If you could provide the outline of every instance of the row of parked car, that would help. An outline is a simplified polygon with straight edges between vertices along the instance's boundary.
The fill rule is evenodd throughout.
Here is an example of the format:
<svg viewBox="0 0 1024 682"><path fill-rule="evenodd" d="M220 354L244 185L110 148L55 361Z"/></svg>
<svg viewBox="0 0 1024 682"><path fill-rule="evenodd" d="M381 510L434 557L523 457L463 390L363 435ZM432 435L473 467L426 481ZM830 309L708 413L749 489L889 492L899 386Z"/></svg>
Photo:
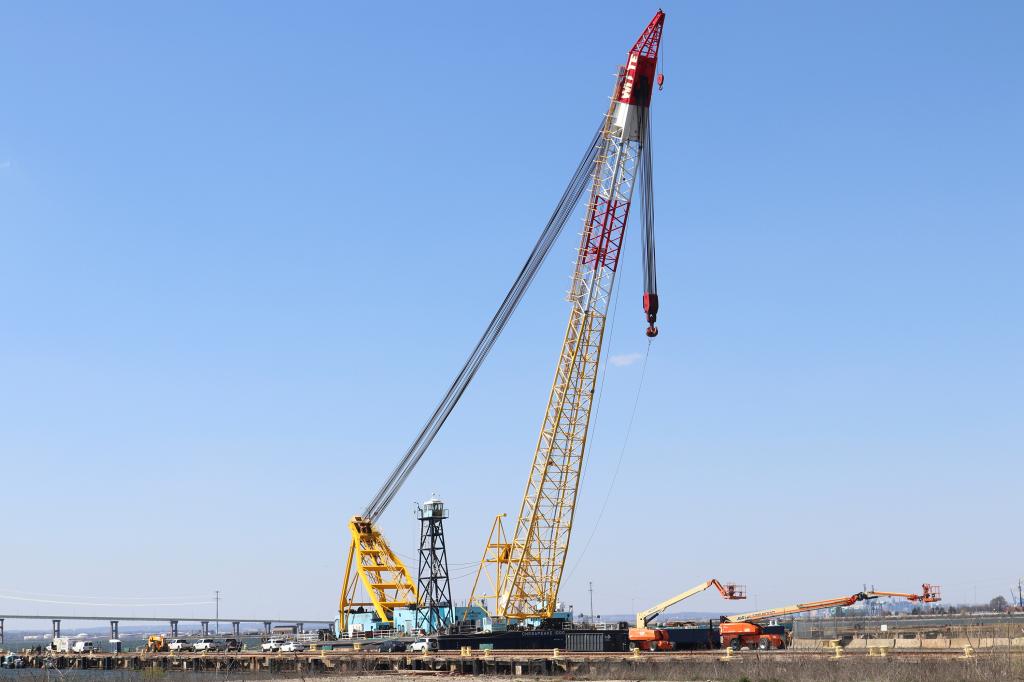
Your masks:
<svg viewBox="0 0 1024 682"><path fill-rule="evenodd" d="M226 652L241 651L243 647L241 642L235 638L220 639L207 637L196 640L178 639L171 639L166 646L169 651L217 652L222 651ZM266 652L297 652L307 650L307 646L300 642L283 638L270 638L261 644L261 651Z"/></svg>
<svg viewBox="0 0 1024 682"><path fill-rule="evenodd" d="M287 640L283 638L271 638L261 644L261 650L265 652L299 652L307 650L308 647L303 643L292 640Z"/></svg>
<svg viewBox="0 0 1024 682"><path fill-rule="evenodd" d="M399 640L384 640L376 645L376 651L389 653L394 652L403 652L408 650L413 652L438 651L438 642L436 638L430 637L421 637L409 644Z"/></svg>
<svg viewBox="0 0 1024 682"><path fill-rule="evenodd" d="M240 641L232 638L224 639L209 638L208 637L192 641L185 639L171 639L166 646L169 651L191 651L196 652L211 651L242 651L242 645Z"/></svg>

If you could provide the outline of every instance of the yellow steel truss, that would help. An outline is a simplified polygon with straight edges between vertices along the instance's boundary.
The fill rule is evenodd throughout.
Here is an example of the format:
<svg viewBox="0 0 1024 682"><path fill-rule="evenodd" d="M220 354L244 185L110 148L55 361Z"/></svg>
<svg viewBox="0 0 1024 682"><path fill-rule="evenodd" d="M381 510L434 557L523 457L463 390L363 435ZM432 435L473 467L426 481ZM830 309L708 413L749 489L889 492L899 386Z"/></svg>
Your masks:
<svg viewBox="0 0 1024 682"><path fill-rule="evenodd" d="M511 545L506 536L502 520L507 515L503 513L496 515L472 586L468 604L481 606L488 614L492 615L496 614L496 610L488 609L488 600L492 599L497 603L504 576L508 569L511 553ZM486 578L490 592L477 594L477 588L488 589L480 584L481 574Z"/></svg>
<svg viewBox="0 0 1024 682"><path fill-rule="evenodd" d="M569 545L594 394L596 386L607 312L616 269L599 265L604 254L594 254L589 224L583 235L569 296L571 311L530 473L511 544L510 564L503 579L498 601L498 616L513 619L549 617L556 611L557 597ZM597 206L628 206L635 176L638 145L634 139L626 139L621 128L613 124L608 116L603 130L603 144L595 163L590 201L586 212L592 219ZM621 229L624 233L625 213L620 213Z"/></svg>
<svg viewBox="0 0 1024 682"><path fill-rule="evenodd" d="M605 324L604 314L573 308L541 433L511 547L510 569L505 574L498 604L498 616L513 619L550 617L555 610L559 585L569 543L593 397Z"/></svg>
<svg viewBox="0 0 1024 682"><path fill-rule="evenodd" d="M389 622L393 621L393 612L396 607L418 604L417 590L413 578L403 563L391 549L383 535L370 520L356 515L349 521L348 525L352 538L347 558L342 592L339 603L340 628L343 633L347 630L349 614L352 608L372 606L382 621ZM360 583L372 601L356 601L356 591Z"/></svg>

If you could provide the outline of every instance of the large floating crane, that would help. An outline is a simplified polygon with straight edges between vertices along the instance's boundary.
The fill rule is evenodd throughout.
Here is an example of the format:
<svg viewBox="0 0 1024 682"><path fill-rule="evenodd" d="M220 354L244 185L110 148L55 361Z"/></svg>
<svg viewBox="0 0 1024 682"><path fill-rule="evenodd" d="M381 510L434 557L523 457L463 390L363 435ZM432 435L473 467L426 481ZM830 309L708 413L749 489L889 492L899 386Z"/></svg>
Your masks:
<svg viewBox="0 0 1024 682"><path fill-rule="evenodd" d="M558 591L569 545L609 305L638 174L643 178L645 277L644 307L649 325L646 335L655 337L658 302L653 263L653 205L651 193L650 106L665 15L660 9L631 49L614 87L611 107L602 127L600 149L596 160L586 218L568 298L571 305L569 321L518 518L510 540L509 568L504 575L497 602L498 616L513 619L551 617L556 608Z"/></svg>
<svg viewBox="0 0 1024 682"><path fill-rule="evenodd" d="M661 85L657 62L665 15L659 10L631 49L615 83L611 105L521 271L465 363L425 425L363 512L347 523L351 536L339 606L340 627L346 629L350 610L371 607L382 621L391 622L395 608L415 606L419 599L413 578L376 524L423 455L472 380L512 314L587 187L591 190L582 238L569 294L570 316L527 486L514 532L505 552L497 599L498 615L508 618L550 617L554 611L572 526L608 310L635 185L641 185L644 290L643 305L649 338L657 335L658 300L655 265L650 115L649 108L655 80ZM360 584L370 601L356 600Z"/></svg>

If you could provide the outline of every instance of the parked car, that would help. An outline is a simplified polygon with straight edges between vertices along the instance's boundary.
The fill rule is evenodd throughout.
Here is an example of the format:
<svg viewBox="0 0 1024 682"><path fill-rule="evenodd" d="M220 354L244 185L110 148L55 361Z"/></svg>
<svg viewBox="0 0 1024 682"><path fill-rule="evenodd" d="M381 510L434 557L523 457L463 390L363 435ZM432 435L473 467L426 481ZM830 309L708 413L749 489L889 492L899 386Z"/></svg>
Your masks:
<svg viewBox="0 0 1024 682"><path fill-rule="evenodd" d="M407 648L405 643L397 640L386 640L379 643L377 650L380 652L392 653L393 652L404 652Z"/></svg>
<svg viewBox="0 0 1024 682"><path fill-rule="evenodd" d="M306 651L307 649L306 645L302 643L293 640L284 643L279 650L282 652L297 652Z"/></svg>
<svg viewBox="0 0 1024 682"><path fill-rule="evenodd" d="M8 653L0 659L0 668L16 669L25 668L25 663L24 658L14 653Z"/></svg>
<svg viewBox="0 0 1024 682"><path fill-rule="evenodd" d="M285 642L284 638L271 638L261 644L261 650L265 652L273 652L280 651Z"/></svg>
<svg viewBox="0 0 1024 682"><path fill-rule="evenodd" d="M242 650L242 643L238 640L233 638L229 638L224 641L223 646L223 650L229 652Z"/></svg>
<svg viewBox="0 0 1024 682"><path fill-rule="evenodd" d="M411 644L410 648L413 652L436 651L438 650L438 642L436 638L424 637L416 640Z"/></svg>
<svg viewBox="0 0 1024 682"><path fill-rule="evenodd" d="M189 650L191 647L191 643L185 639L172 639L167 645L168 650L173 652L175 651L179 652Z"/></svg>
<svg viewBox="0 0 1024 682"><path fill-rule="evenodd" d="M192 650L196 652L211 651L218 651L221 645L213 638L201 638L192 645Z"/></svg>
<svg viewBox="0 0 1024 682"><path fill-rule="evenodd" d="M74 643L71 650L76 653L89 653L95 651L96 649L94 642L87 640L79 640Z"/></svg>

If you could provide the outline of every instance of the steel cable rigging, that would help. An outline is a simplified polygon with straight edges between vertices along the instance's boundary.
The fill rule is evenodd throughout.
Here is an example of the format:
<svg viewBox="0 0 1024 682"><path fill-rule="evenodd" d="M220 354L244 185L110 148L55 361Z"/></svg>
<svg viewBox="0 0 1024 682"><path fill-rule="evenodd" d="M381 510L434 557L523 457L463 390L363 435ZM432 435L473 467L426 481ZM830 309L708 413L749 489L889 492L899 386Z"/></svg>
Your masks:
<svg viewBox="0 0 1024 682"><path fill-rule="evenodd" d="M601 146L603 121L589 144L570 181L516 279L460 371L423 427L379 490L364 510L363 517L375 522L386 509L424 454L472 380L515 310L588 185L593 167Z"/></svg>
<svg viewBox="0 0 1024 682"><path fill-rule="evenodd" d="M649 326L646 332L649 337L657 336L658 330L655 325L659 306L657 288L654 228L653 173L650 109L642 109L639 120L641 141L641 149L638 173L639 177L641 209L643 223L641 232L643 271L643 303Z"/></svg>

